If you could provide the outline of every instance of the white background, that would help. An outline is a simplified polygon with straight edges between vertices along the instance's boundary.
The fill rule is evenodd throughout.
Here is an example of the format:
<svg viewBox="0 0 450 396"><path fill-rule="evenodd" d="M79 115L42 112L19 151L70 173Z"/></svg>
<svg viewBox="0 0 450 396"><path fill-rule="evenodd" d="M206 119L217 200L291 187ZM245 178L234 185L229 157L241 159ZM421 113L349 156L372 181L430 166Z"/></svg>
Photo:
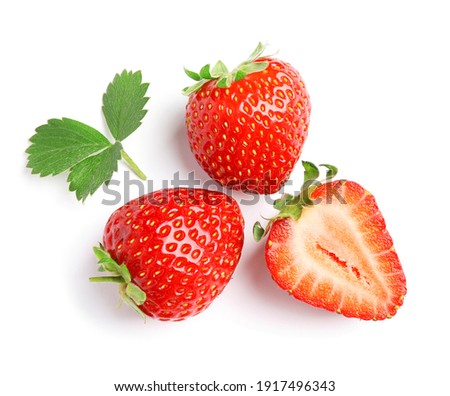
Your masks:
<svg viewBox="0 0 450 396"><path fill-rule="evenodd" d="M223 1L74 1L2 1L0 19L1 180L2 273L1 302L1 395L51 394L115 395L113 383L148 383L154 381L244 383L255 386L258 380L335 380L337 395L448 394L449 354L449 219L448 147L450 95L449 25L446 1ZM88 277L96 274L96 262L90 248L101 240L104 224L115 207L101 204L107 196L101 190L81 205L67 189L66 175L42 179L25 169L27 140L38 126L55 117L70 117L105 130L100 108L102 95L115 73L127 69L142 70L145 81L150 81L148 113L141 128L125 141L126 150L158 188L178 170L183 177L193 170L204 181L209 180L191 156L184 133L184 108L187 100L179 91L189 83L182 66L196 69L219 58L232 67L247 57L259 41L268 41L272 50L299 70L306 82L312 101L311 124L302 159L338 165L341 177L357 181L374 194L385 217L407 277L408 293L404 305L394 319L374 323L350 319L302 304L281 291L270 278L263 259L263 246L252 241L251 226L261 215L268 216L273 210L263 199L256 205L243 207L246 224L246 241L241 261L230 284L206 312L179 324L148 320L146 324L127 307L117 308L118 297L115 285L89 284ZM302 173L299 165L291 178L297 184L301 183ZM121 166L115 178L123 181L125 166Z"/></svg>

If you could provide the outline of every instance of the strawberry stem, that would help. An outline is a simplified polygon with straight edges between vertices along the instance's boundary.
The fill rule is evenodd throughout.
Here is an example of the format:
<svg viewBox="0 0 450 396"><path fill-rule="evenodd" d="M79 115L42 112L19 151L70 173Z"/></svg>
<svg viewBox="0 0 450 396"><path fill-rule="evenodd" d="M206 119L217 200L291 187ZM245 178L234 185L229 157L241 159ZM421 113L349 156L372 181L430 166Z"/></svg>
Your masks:
<svg viewBox="0 0 450 396"><path fill-rule="evenodd" d="M137 165L126 152L122 149L121 151L122 157L122 159L126 162L129 167L140 179L145 180L147 179L146 175L143 173Z"/></svg>

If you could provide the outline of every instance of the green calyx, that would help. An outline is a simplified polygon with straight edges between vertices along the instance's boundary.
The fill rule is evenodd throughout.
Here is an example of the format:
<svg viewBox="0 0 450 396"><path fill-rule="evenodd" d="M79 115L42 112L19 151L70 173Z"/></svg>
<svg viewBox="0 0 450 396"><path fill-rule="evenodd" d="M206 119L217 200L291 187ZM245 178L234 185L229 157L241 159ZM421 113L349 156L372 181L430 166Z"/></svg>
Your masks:
<svg viewBox="0 0 450 396"><path fill-rule="evenodd" d="M304 181L302 186L298 195L294 196L290 194L283 194L281 198L277 199L274 203L274 208L280 211L279 213L273 217L267 220L269 221L265 229L262 226L259 221L254 224L253 231L254 240L259 241L266 236L274 222L283 218L291 218L294 220L298 220L301 216L304 207L315 205L311 195L315 189L323 183L318 180L320 173L319 168L311 162L305 161L301 161L304 168ZM335 166L327 164L319 164L327 169L325 180L327 182L331 181L336 175L338 170Z"/></svg>
<svg viewBox="0 0 450 396"><path fill-rule="evenodd" d="M233 82L241 80L249 74L261 71L267 68L269 62L265 61L257 61L263 54L266 48L267 44L258 43L258 45L246 61L242 62L234 69L230 72L223 62L219 60L211 69L210 63L202 67L199 73L183 68L188 77L196 81L193 85L187 87L182 90L183 94L188 96L194 92L198 91L203 85L209 81L213 80L217 81L216 86L220 88L229 88Z"/></svg>
<svg viewBox="0 0 450 396"><path fill-rule="evenodd" d="M109 276L93 277L89 278L91 282L110 282L119 284L119 292L123 301L136 311L145 321L146 317L142 310L138 307L146 301L146 293L135 284L131 282L131 276L129 271L125 264L119 264L113 259L111 257L109 253L105 251L103 246L100 243L99 246L92 249L98 260L98 264L101 266L98 269L99 272L108 272L112 274Z"/></svg>

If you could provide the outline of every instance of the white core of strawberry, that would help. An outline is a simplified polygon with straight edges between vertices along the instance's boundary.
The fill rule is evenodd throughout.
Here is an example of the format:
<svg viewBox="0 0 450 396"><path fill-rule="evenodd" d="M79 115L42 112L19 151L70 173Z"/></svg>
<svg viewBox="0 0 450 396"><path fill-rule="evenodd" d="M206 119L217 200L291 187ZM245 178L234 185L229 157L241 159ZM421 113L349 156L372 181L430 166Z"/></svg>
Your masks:
<svg viewBox="0 0 450 396"><path fill-rule="evenodd" d="M312 288L319 287L322 282L328 282L334 285L335 291L346 291L342 294L341 307L346 298L356 298L359 303L366 301L375 307L382 302L390 300L390 293L383 275L379 269L379 265L376 258L367 246L359 226L352 218L349 208L345 204L331 205L321 204L310 207L304 207L300 221L293 221L291 244L295 259L293 264L296 268L297 277L295 281L297 286L309 274L314 274L315 283ZM371 279L371 283L366 280Z"/></svg>

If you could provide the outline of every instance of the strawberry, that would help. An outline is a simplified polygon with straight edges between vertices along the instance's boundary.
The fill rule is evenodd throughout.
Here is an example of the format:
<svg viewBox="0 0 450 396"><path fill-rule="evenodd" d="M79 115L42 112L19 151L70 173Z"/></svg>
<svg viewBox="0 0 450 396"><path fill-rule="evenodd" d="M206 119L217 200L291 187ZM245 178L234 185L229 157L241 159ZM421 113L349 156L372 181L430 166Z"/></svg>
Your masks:
<svg viewBox="0 0 450 396"><path fill-rule="evenodd" d="M281 60L262 56L265 47L260 43L248 59L230 73L220 60L211 70L209 65L204 66L198 74L186 69L186 74L198 82L182 91L189 97L186 109L186 126L190 148L198 162L208 175L223 185L234 189L266 194L277 192L288 179L301 153L304 142L307 136L311 108L309 96L299 72L289 64Z"/></svg>
<svg viewBox="0 0 450 396"><path fill-rule="evenodd" d="M103 238L103 246L94 248L100 264L100 271L111 271L115 276L90 278L94 281L111 281L121 283L120 292L123 299L139 313L162 320L179 321L204 311L222 291L229 281L240 258L244 238L243 233L244 221L239 208L235 200L221 192L199 189L177 188L156 191L131 201L115 211L109 219L106 225Z"/></svg>
<svg viewBox="0 0 450 396"><path fill-rule="evenodd" d="M287 195L275 202L275 207L281 210L279 214L270 220L269 227L264 231L259 223L255 223L254 232L256 240L268 233L265 255L268 268L273 278L278 285L298 299L314 306L364 320L380 320L394 316L403 302L406 291L406 280L390 234L386 229L385 221L378 207L373 195L356 182L342 180L330 181L337 171L335 167L328 165L327 183L321 184L315 180L320 172L312 163L303 162L305 169L305 183L298 197Z"/></svg>

